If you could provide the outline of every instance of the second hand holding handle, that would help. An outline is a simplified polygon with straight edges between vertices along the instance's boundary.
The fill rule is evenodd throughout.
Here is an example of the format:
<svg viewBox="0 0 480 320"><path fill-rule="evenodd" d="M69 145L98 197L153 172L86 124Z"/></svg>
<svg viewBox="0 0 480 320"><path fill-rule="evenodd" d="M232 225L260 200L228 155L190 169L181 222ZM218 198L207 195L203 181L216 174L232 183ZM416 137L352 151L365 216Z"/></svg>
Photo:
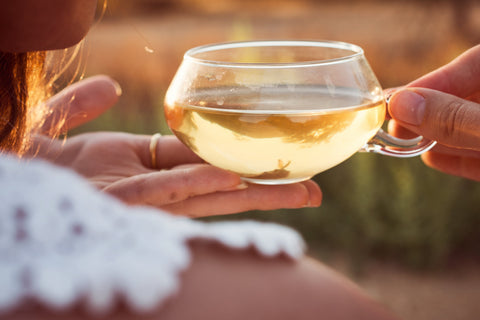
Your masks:
<svg viewBox="0 0 480 320"><path fill-rule="evenodd" d="M437 142L432 140L426 139L422 136L410 139L403 139L395 137L387 133L383 129L379 129L375 136L362 147L358 152L364 152L377 153L390 156L403 158L410 157L414 157L428 151L434 147ZM385 100L386 105L388 106L389 98L388 96Z"/></svg>

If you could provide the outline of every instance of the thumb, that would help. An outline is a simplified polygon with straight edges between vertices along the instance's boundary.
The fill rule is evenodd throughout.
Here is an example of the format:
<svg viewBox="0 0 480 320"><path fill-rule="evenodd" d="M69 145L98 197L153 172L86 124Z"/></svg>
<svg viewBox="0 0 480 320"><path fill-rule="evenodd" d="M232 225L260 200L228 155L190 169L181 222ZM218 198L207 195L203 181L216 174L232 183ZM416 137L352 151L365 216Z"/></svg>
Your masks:
<svg viewBox="0 0 480 320"><path fill-rule="evenodd" d="M115 104L121 94L121 90L119 84L108 76L100 75L91 77L73 84L67 87L48 100L46 104L49 110L49 114L42 127L42 133L51 134L57 130L64 132L96 118L97 117Z"/></svg>
<svg viewBox="0 0 480 320"><path fill-rule="evenodd" d="M453 95L434 90L421 88L409 88L397 91L391 97L389 101L389 112L393 119L397 121L400 125L414 132L427 138L448 146L459 148L467 148L480 150L480 104L467 100L462 99Z"/></svg>

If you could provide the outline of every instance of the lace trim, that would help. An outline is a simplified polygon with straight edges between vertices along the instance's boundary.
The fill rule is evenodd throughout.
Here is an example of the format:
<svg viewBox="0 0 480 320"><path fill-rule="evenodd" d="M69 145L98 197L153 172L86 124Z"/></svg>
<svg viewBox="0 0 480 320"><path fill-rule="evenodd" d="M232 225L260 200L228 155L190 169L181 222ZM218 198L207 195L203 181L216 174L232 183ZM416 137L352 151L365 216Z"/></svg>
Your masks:
<svg viewBox="0 0 480 320"><path fill-rule="evenodd" d="M180 285L179 273L188 267L191 259L187 241L194 238L210 239L233 249L244 249L252 246L262 255L269 257L284 254L294 259L303 255L304 243L296 232L283 226L248 221L242 222L203 223L171 215L154 209L139 207L134 208L125 206L116 200L98 192L75 174L40 161L23 162L2 155L0 159L0 213L0 313L10 311L29 298L55 309L67 309L80 300L85 300L87 309L93 313L105 313L112 309L117 298L123 299L134 312L146 312L160 305L162 301L176 291Z"/></svg>

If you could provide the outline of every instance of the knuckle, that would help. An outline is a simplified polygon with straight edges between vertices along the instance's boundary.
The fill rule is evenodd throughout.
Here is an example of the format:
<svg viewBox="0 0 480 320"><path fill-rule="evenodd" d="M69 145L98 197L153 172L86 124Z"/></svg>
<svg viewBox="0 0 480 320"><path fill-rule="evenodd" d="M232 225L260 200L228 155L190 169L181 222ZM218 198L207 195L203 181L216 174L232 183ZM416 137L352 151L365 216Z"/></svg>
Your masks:
<svg viewBox="0 0 480 320"><path fill-rule="evenodd" d="M442 137L448 141L461 139L462 129L464 127L466 120L468 116L468 110L467 106L460 101L452 100L447 104L445 108L440 112L439 117L437 124L439 127L439 132Z"/></svg>
<svg viewBox="0 0 480 320"><path fill-rule="evenodd" d="M146 181L143 179L138 178L140 177L134 177L132 183L133 187L129 188L125 188L124 193L123 191L124 196L122 196L126 199L127 203L133 204L148 203L148 198L146 193L147 191Z"/></svg>
<svg viewBox="0 0 480 320"><path fill-rule="evenodd" d="M162 188L162 195L163 203L167 204L179 202L183 201L195 195L195 192L192 191L192 189L195 184L192 177L190 172L186 169L182 169L169 179L163 183Z"/></svg>
<svg viewBox="0 0 480 320"><path fill-rule="evenodd" d="M180 170L181 174L177 177L179 178L178 180L179 186L189 187L195 184L195 180L194 178L197 174L201 175L202 174L201 169L197 168L184 168Z"/></svg>

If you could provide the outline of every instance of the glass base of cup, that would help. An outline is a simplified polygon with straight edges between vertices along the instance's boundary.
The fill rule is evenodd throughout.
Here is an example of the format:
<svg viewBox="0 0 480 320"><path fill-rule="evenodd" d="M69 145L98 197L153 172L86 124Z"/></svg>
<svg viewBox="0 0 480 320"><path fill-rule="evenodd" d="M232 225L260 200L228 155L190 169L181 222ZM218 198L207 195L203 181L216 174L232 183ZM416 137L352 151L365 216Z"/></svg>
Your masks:
<svg viewBox="0 0 480 320"><path fill-rule="evenodd" d="M249 178L241 177L242 180L248 183L258 184L265 185L280 185L297 183L311 179L311 177L307 177L290 179L261 179Z"/></svg>

